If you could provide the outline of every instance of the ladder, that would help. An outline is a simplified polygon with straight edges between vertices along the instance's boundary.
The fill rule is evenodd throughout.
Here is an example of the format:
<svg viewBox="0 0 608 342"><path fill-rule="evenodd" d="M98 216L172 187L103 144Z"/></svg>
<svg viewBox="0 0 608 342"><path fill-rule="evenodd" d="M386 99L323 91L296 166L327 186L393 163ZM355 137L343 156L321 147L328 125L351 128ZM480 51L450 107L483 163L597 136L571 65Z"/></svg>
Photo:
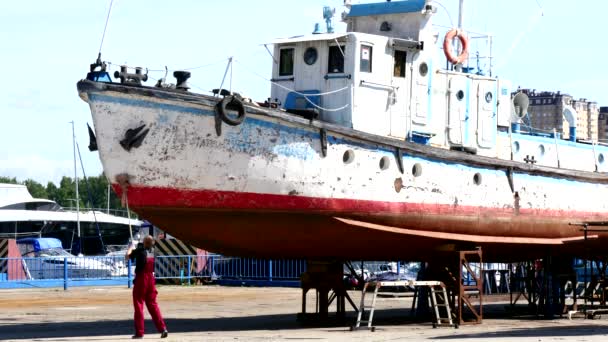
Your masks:
<svg viewBox="0 0 608 342"><path fill-rule="evenodd" d="M437 328L439 326L448 326L458 328L458 324L454 324L452 317L451 309L449 303L449 299L447 294L447 290L445 286L442 282L434 282L432 281L424 283L433 283L422 286L428 286L430 290L431 304L434 310L435 316L435 321L433 324L433 328ZM441 317L440 312L441 312L440 307L445 307L446 317ZM439 304L437 298L438 294L443 301L443 303Z"/></svg>
<svg viewBox="0 0 608 342"><path fill-rule="evenodd" d="M355 326L351 326L351 331L357 330L361 329L361 323L367 324L366 328L373 332L375 331L375 327L372 324L376 301L379 290L383 284L380 282L366 282L363 287L361 295L360 306L358 312L357 320ZM371 285L374 289L371 306L365 306L365 297L369 286ZM363 321L364 314L366 309L370 309L368 319Z"/></svg>
<svg viewBox="0 0 608 342"><path fill-rule="evenodd" d="M429 294L435 317L435 321L433 324L433 329L442 326L446 326L458 328L458 324L453 321L452 316L452 312L449 304L449 300L446 287L444 283L439 281L388 281L384 282L366 282L362 291L356 324L349 329L352 331L366 328L373 332L376 330L373 324L373 318L375 310L377 296L381 287L387 287L391 286L398 287L428 287L430 291ZM370 307L365 305L365 299L368 288L373 288L373 295ZM368 319L364 319L366 309L369 309ZM446 312L446 317L441 316L442 311ZM442 306L446 310L439 310ZM442 303L439 303L438 298L442 300ZM366 324L367 326L362 327L361 324Z"/></svg>

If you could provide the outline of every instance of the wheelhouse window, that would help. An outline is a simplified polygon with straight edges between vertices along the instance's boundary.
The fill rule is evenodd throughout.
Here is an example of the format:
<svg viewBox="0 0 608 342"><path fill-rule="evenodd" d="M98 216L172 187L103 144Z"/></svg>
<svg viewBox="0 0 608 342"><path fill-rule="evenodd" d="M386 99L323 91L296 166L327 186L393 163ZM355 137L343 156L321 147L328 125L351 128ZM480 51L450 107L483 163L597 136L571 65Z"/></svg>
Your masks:
<svg viewBox="0 0 608 342"><path fill-rule="evenodd" d="M328 73L344 73L344 62L345 46L334 46L329 46Z"/></svg>
<svg viewBox="0 0 608 342"><path fill-rule="evenodd" d="M360 58L360 71L363 72L371 73L372 71L372 63L373 53L372 55L373 50L371 46L362 45L361 47Z"/></svg>
<svg viewBox="0 0 608 342"><path fill-rule="evenodd" d="M394 53L394 77L399 77L403 78L406 77L406 60L407 54L405 51L395 50Z"/></svg>
<svg viewBox="0 0 608 342"><path fill-rule="evenodd" d="M292 76L294 71L294 48L285 48L280 50L279 71L279 76Z"/></svg>

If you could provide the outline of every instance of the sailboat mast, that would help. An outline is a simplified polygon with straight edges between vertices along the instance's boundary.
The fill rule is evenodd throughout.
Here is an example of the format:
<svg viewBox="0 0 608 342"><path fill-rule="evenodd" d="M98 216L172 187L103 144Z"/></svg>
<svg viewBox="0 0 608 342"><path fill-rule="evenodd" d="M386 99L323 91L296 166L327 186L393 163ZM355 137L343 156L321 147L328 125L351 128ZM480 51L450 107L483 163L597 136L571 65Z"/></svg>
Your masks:
<svg viewBox="0 0 608 342"><path fill-rule="evenodd" d="M78 177L77 173L76 150L76 142L74 126L74 121L71 121L72 126L73 138L73 154L75 183L76 199L76 204L77 226L77 235L80 240L81 237L81 233L79 215L79 196Z"/></svg>

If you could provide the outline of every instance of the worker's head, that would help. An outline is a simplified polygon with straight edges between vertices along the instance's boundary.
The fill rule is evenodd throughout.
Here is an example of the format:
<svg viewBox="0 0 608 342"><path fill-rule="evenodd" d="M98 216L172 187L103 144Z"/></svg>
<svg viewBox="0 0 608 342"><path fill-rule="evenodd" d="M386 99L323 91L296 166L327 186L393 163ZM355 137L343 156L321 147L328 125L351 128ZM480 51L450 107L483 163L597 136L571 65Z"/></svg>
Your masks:
<svg viewBox="0 0 608 342"><path fill-rule="evenodd" d="M145 248L147 249L153 247L155 243L154 237L150 235L146 235L143 241L143 243Z"/></svg>

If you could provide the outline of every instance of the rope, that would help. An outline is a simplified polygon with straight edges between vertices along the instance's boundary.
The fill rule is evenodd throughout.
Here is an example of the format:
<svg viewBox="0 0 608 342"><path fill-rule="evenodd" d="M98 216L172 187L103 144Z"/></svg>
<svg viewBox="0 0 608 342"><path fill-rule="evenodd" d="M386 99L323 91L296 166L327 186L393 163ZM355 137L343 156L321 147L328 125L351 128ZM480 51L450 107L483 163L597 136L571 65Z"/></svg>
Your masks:
<svg viewBox="0 0 608 342"><path fill-rule="evenodd" d="M112 8L114 0L111 0L110 2L110 6L108 12L104 28L101 41L99 50L99 54L101 54L101 52L105 37L109 21Z"/></svg>
<svg viewBox="0 0 608 342"><path fill-rule="evenodd" d="M126 187L123 190L123 195L125 199L125 201L127 212L127 217L129 221L128 226L129 226L129 230L131 242L133 242L133 235L131 222L131 218L128 201L128 197L126 193L127 190Z"/></svg>
<svg viewBox="0 0 608 342"><path fill-rule="evenodd" d="M324 93L310 94L306 94L302 93L273 81L255 72L250 70L245 67L244 70L266 81L283 89L294 93L301 96L310 104L314 107L321 110L328 112L337 112L346 109L351 105L347 104L338 108L331 109L322 107L316 104L308 98L311 97L324 96L338 93L352 88L352 85L341 88L336 90L330 91ZM236 60L233 61L245 66L245 65Z"/></svg>
<svg viewBox="0 0 608 342"><path fill-rule="evenodd" d="M454 27L453 21L449 11L448 10L442 3L436 0L431 1L431 2L436 4L440 6L445 12L450 22L451 27Z"/></svg>

